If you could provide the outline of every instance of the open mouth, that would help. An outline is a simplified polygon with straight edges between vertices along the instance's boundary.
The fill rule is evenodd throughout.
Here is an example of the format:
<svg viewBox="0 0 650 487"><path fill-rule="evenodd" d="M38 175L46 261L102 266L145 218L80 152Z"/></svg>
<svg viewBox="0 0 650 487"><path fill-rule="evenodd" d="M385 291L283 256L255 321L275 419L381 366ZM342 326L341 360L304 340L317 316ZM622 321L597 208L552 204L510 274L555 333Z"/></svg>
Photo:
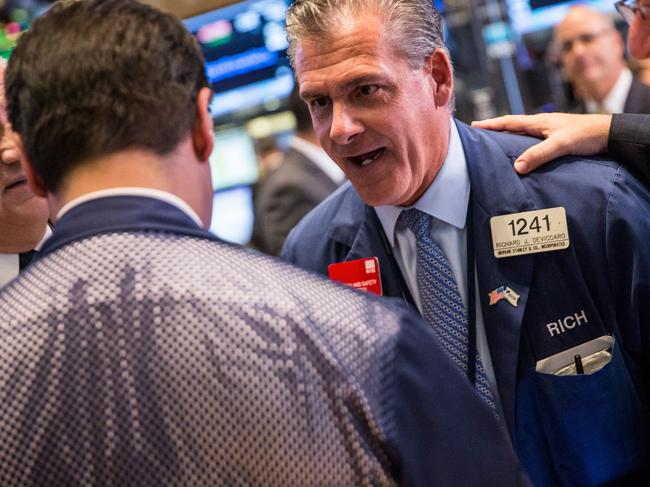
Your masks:
<svg viewBox="0 0 650 487"><path fill-rule="evenodd" d="M353 163L364 167L370 164L384 153L385 148L381 148L376 150L362 154L357 156L349 157L348 159L353 162Z"/></svg>
<svg viewBox="0 0 650 487"><path fill-rule="evenodd" d="M14 182L13 182L5 187L5 191L7 191L18 187L26 184L27 182L26 178L22 177L24 178L19 179Z"/></svg>

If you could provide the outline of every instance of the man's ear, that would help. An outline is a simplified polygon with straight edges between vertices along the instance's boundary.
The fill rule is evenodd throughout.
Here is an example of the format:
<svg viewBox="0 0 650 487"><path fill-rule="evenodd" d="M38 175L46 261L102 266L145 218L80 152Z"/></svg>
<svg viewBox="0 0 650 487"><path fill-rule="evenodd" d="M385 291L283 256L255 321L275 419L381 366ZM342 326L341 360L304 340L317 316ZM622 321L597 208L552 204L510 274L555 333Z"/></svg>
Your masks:
<svg viewBox="0 0 650 487"><path fill-rule="evenodd" d="M453 93L453 72L450 60L442 49L436 49L427 60L426 68L427 74L431 76L434 82L434 99L437 107L446 107L452 99Z"/></svg>
<svg viewBox="0 0 650 487"><path fill-rule="evenodd" d="M39 176L27 155L23 145L22 140L18 134L14 133L8 135L14 138L14 144L19 154L20 159L20 163L27 179L28 185L31 192L40 197L46 198L48 193L41 177Z"/></svg>
<svg viewBox="0 0 650 487"><path fill-rule="evenodd" d="M196 122L192 129L192 140L195 153L198 159L204 162L208 160L212 152L214 142L213 139L213 121L209 109L209 105L212 94L210 88L204 87L198 93L196 102L197 116Z"/></svg>

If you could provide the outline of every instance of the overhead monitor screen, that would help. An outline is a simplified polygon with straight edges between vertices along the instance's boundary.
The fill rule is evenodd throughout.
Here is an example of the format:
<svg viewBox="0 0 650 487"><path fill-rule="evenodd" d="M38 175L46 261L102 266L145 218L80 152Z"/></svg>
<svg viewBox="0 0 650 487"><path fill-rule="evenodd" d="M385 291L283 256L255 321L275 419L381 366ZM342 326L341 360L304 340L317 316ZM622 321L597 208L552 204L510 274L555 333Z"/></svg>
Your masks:
<svg viewBox="0 0 650 487"><path fill-rule="evenodd" d="M215 118L232 112L262 105L272 99L281 99L289 95L293 87L294 79L286 53L287 43L284 31L284 17L289 3L285 0L247 0L230 6L217 9L185 20L186 27L196 36L206 61L206 73L215 95L211 104L211 112Z"/></svg>
<svg viewBox="0 0 650 487"><path fill-rule="evenodd" d="M237 186L254 184L258 178L258 163L253 140L244 128L239 127L216 132L214 136L214 148L210 158L213 189L216 191Z"/></svg>
<svg viewBox="0 0 650 487"><path fill-rule="evenodd" d="M230 189L216 192L213 196L213 207L212 220L210 226L210 231L224 240L239 244L245 244L250 241L253 231L254 217L252 193L252 187L238 187Z"/></svg>
<svg viewBox="0 0 650 487"><path fill-rule="evenodd" d="M551 28L558 24L564 17L571 6L579 4L587 5L595 10L607 13L615 13L613 0L581 0L575 1L553 0L506 0L508 12L513 30L521 35Z"/></svg>

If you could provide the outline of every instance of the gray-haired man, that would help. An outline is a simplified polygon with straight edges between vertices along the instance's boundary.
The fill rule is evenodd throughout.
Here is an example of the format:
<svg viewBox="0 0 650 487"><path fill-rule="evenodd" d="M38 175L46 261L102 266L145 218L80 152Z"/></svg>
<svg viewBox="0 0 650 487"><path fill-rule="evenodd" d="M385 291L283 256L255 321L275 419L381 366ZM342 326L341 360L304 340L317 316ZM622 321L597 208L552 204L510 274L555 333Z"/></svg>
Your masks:
<svg viewBox="0 0 650 487"><path fill-rule="evenodd" d="M646 391L650 335L646 311L650 293L650 219L639 222L635 215L650 213L650 193L613 161L574 159L572 164L555 163L549 170L520 179L512 168L512 161L535 141L524 137L480 131L454 121L451 115L453 84L451 64L443 43L439 15L429 0L305 0L294 3L287 16L290 51L303 98L309 104L315 128L321 144L351 181L312 212L289 235L281 256L289 261L324 274L330 264L369 257L379 258L384 293L410 302L425 317L457 367L473 383L481 397L507 425L522 462L536 485L597 485L645 476L647 447ZM593 392L607 391L608 397L598 401ZM584 357L585 367L574 364L575 357Z"/></svg>
<svg viewBox="0 0 650 487"><path fill-rule="evenodd" d="M41 258L0 293L0 485L305 485L476 485L517 484L521 473L504 432L444 354L424 324L408 310L385 303L272 259L221 242L202 229L211 218L212 191L208 161L213 142L212 121L208 107L211 95L197 42L177 18L134 0L82 0L57 3L22 36L7 69L7 91L10 119L22 140L29 181L36 193L47 196L58 220L53 235L44 245Z"/></svg>

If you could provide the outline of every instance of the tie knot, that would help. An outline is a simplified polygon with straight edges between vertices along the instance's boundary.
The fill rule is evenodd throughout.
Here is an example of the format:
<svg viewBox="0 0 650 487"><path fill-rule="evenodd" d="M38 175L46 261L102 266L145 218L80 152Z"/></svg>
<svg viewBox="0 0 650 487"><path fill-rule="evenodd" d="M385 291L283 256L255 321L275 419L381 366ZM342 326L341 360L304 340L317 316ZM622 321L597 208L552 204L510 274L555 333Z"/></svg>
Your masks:
<svg viewBox="0 0 650 487"><path fill-rule="evenodd" d="M418 240L424 236L430 236L432 221L430 215L427 214L415 208L412 208L407 210L403 210L398 219L398 222L410 229Z"/></svg>

